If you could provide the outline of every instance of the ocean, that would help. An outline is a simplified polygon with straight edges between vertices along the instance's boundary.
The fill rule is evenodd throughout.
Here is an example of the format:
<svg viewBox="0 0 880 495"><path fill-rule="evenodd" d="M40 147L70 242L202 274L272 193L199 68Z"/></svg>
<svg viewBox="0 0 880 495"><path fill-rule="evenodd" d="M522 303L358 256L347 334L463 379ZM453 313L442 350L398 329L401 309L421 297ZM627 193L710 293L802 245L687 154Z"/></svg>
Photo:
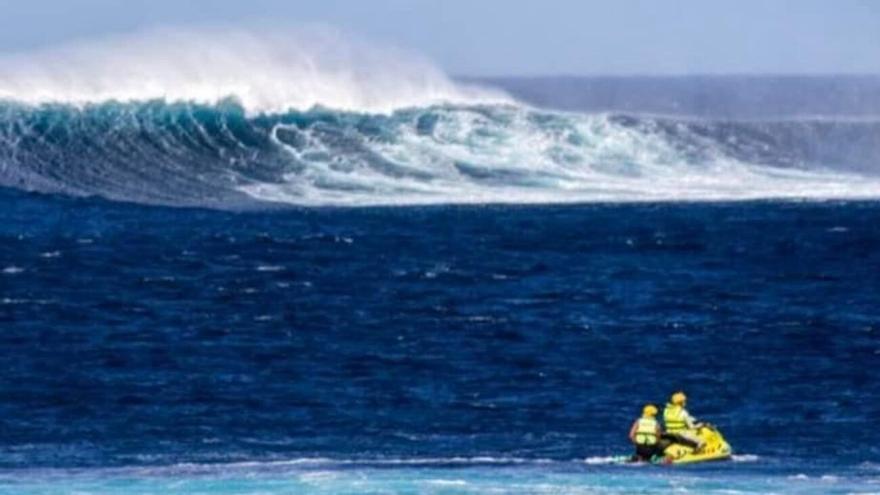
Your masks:
<svg viewBox="0 0 880 495"><path fill-rule="evenodd" d="M549 493L880 493L880 384L874 368L880 361L880 172L880 119L869 110L878 81L870 78L661 80L626 79L629 98L608 97L609 80L527 80L463 81L441 77L425 87L409 85L389 103L368 92L349 96L340 110L322 93L313 105L276 109L253 91L214 102L153 97L129 100L95 91L94 100L0 84L0 494ZM615 458L630 453L627 430L645 402L664 403L679 388L689 393L691 413L718 426L734 448L733 461L691 466L617 465ZM694 104L693 87L746 96ZM34 82L23 68L9 80Z"/></svg>

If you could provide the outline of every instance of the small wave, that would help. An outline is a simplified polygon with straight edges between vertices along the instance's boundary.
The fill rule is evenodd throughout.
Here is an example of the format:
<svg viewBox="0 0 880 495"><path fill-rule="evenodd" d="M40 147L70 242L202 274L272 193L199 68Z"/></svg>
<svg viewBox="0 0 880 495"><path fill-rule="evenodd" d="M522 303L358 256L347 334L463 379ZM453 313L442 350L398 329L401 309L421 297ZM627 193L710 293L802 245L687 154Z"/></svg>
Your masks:
<svg viewBox="0 0 880 495"><path fill-rule="evenodd" d="M799 473L797 474L788 476L787 479L798 481L817 480L823 483L827 483L831 484L840 482L841 478L838 475L824 474L816 476L810 476L804 473Z"/></svg>
<svg viewBox="0 0 880 495"><path fill-rule="evenodd" d="M32 470L42 476L88 475L93 474L108 475L164 476L181 474L188 475L209 475L217 473L232 473L238 471L247 471L270 472L291 470L293 471L306 470L310 472L331 472L338 469L365 468L386 468L402 467L425 468L497 466L549 465L565 462L551 459L511 457L477 456L471 457L382 458L346 459L323 457L316 457L255 461L210 462L203 463L189 462L163 466L145 466L63 469L46 469ZM29 470L16 470L17 473L25 473Z"/></svg>
<svg viewBox="0 0 880 495"><path fill-rule="evenodd" d="M260 265L256 267L256 271L261 272L279 272L285 270L285 266L275 265Z"/></svg>
<svg viewBox="0 0 880 495"><path fill-rule="evenodd" d="M605 465L618 464L626 462L628 458L625 456L597 456L593 457L589 457L583 460L584 463L590 465ZM745 463L756 462L760 459L758 455L744 454L731 456L733 462Z"/></svg>
<svg viewBox="0 0 880 495"><path fill-rule="evenodd" d="M3 269L1 273L9 275L14 275L23 273L26 269L16 266L8 266Z"/></svg>
<svg viewBox="0 0 880 495"><path fill-rule="evenodd" d="M0 305L48 305L53 304L57 301L46 299L33 299L11 298L6 297L1 299L0 300Z"/></svg>
<svg viewBox="0 0 880 495"><path fill-rule="evenodd" d="M626 461L627 457L625 456L597 456L584 459L583 463L590 465L602 465L619 464Z"/></svg>
<svg viewBox="0 0 880 495"><path fill-rule="evenodd" d="M754 462L758 462L760 459L759 455L747 454L732 455L732 459L734 462L749 463Z"/></svg>
<svg viewBox="0 0 880 495"><path fill-rule="evenodd" d="M456 465L500 465L523 464L552 464L560 461L544 458L499 457L487 456L477 456L475 457L442 457L386 459L364 460L350 460L342 461L343 464L389 465L433 466Z"/></svg>

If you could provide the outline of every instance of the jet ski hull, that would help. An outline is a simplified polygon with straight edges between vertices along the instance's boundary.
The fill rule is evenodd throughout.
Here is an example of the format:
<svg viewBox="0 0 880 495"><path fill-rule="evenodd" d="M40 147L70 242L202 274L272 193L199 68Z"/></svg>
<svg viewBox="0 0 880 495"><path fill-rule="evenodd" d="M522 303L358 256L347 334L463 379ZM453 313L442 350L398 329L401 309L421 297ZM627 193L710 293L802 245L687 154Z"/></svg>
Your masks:
<svg viewBox="0 0 880 495"><path fill-rule="evenodd" d="M649 462L653 464L683 465L730 460L733 453L732 449L723 436L714 426L704 425L694 433L704 442L703 448L698 452L688 444L674 442L664 449L663 455L655 457ZM630 456L622 456L615 459L613 463L636 463L641 461L634 461Z"/></svg>
<svg viewBox="0 0 880 495"><path fill-rule="evenodd" d="M732 458L732 449L723 436L717 429L709 425L705 425L698 429L695 433L704 443L703 448L697 451L689 445L681 443L673 443L664 450L664 456L662 462L669 464L691 464L704 462L728 460Z"/></svg>

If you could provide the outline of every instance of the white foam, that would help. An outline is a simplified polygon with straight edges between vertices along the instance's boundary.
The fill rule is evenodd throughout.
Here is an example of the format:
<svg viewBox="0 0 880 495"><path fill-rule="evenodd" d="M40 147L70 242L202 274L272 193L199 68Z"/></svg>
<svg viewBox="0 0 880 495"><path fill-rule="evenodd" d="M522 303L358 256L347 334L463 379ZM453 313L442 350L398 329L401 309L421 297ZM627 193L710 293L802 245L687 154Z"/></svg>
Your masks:
<svg viewBox="0 0 880 495"><path fill-rule="evenodd" d="M442 457L341 459L322 457L313 457L255 461L233 461L221 463L181 463L165 466L118 468L101 468L100 470L107 473L135 473L141 475L153 475L160 476L176 473L198 474L202 473L209 474L219 472L227 473L237 471L292 469L296 470L303 469L313 472L332 472L341 467L347 468L356 467L401 467L424 468L454 466L464 467L479 466L546 465L561 462L542 458L476 456L474 457ZM66 470L51 470L62 474Z"/></svg>
<svg viewBox="0 0 880 495"><path fill-rule="evenodd" d="M667 136L647 128L627 126L608 115L581 115L538 111L513 105L484 108L448 108L431 110L430 117L436 120L431 132L423 132L416 121L400 120L393 130L394 139L358 141L369 153L334 149L334 142L322 130L279 124L272 133L275 144L303 166L280 183L251 183L238 189L260 200L308 206L339 205L353 206L422 204L631 202L648 201L715 201L769 199L859 199L880 197L880 178L833 171L784 168L743 162L725 155L713 142L705 142L698 157L688 156ZM374 165L376 156L402 173L390 173ZM282 132L296 135L302 142L295 147L281 138ZM460 168L464 165L478 172L470 174ZM692 140L702 139L695 133Z"/></svg>
<svg viewBox="0 0 880 495"><path fill-rule="evenodd" d="M425 481L428 485L433 485L445 487L464 487L470 485L467 481L459 479L429 479Z"/></svg>
<svg viewBox="0 0 880 495"><path fill-rule="evenodd" d="M327 27L317 26L286 28L260 26L252 28L217 26L194 28L164 28L95 40L74 42L64 46L0 57L0 98L31 104L60 103L79 105L115 100L125 102L160 99L211 104L233 97L252 113L263 113L305 110L318 106L351 111L384 113L400 108L445 103L466 103L511 101L499 92L456 83L424 58L393 47L377 45Z"/></svg>
<svg viewBox="0 0 880 495"><path fill-rule="evenodd" d="M592 457L588 457L583 460L584 463L590 465L599 465L616 464L621 462L624 458L620 456L596 456Z"/></svg>
<svg viewBox="0 0 880 495"><path fill-rule="evenodd" d="M275 265L260 265L256 267L256 271L261 272L279 272L285 270L285 266Z"/></svg>
<svg viewBox="0 0 880 495"><path fill-rule="evenodd" d="M741 454L737 455L733 455L731 459L735 462L740 462L745 463L756 462L760 460L759 456L751 454Z"/></svg>

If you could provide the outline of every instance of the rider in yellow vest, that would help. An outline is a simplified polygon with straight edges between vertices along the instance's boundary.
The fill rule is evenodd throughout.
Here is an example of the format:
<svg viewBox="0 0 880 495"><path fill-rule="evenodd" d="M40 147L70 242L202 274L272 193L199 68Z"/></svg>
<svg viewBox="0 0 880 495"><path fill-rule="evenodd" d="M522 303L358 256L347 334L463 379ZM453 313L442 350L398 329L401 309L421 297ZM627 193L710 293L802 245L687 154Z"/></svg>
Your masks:
<svg viewBox="0 0 880 495"><path fill-rule="evenodd" d="M636 461L649 461L656 455L663 455L663 451L667 445L666 441L661 440L662 432L660 425L656 418L658 410L654 405L648 404L643 409L642 416L633 423L628 436L636 448L636 452L631 460Z"/></svg>
<svg viewBox="0 0 880 495"><path fill-rule="evenodd" d="M698 451L702 448L704 443L702 439L697 435L697 431L702 425L695 420L685 408L687 400L686 395L680 391L672 395L669 402L664 409L663 418L666 430L667 436L691 445Z"/></svg>

